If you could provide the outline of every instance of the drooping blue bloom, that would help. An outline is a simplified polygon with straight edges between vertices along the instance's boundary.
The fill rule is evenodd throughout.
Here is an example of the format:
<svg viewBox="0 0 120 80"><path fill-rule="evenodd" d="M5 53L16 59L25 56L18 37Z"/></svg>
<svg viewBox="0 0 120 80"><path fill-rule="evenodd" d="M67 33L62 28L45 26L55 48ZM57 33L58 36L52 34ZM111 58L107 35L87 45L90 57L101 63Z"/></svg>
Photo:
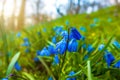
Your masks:
<svg viewBox="0 0 120 80"><path fill-rule="evenodd" d="M94 23L100 22L99 21L99 19L97 18L95 18L93 19Z"/></svg>
<svg viewBox="0 0 120 80"><path fill-rule="evenodd" d="M90 53L95 49L91 46L93 45L88 45L88 46L87 50L89 54Z"/></svg>
<svg viewBox="0 0 120 80"><path fill-rule="evenodd" d="M20 46L24 46L29 47L30 45L28 38L24 37L26 38L23 38L24 43Z"/></svg>
<svg viewBox="0 0 120 80"><path fill-rule="evenodd" d="M22 39L25 41L23 42L27 42L28 40L28 38L26 37Z"/></svg>
<svg viewBox="0 0 120 80"><path fill-rule="evenodd" d="M25 42L20 46L24 46L29 47L30 45L31 44L27 41Z"/></svg>
<svg viewBox="0 0 120 80"><path fill-rule="evenodd" d="M21 69L21 67L17 61L14 66L17 71L20 71Z"/></svg>
<svg viewBox="0 0 120 80"><path fill-rule="evenodd" d="M85 55L83 59L84 60L86 60L90 57L87 55Z"/></svg>
<svg viewBox="0 0 120 80"><path fill-rule="evenodd" d="M51 55L49 51L48 51L46 47L45 47L41 50L40 55L41 56L50 56Z"/></svg>
<svg viewBox="0 0 120 80"><path fill-rule="evenodd" d="M55 55L54 58L54 62L52 63L56 64L59 64L60 61L58 55Z"/></svg>
<svg viewBox="0 0 120 80"><path fill-rule="evenodd" d="M67 26L69 25L69 21L67 19L65 23Z"/></svg>
<svg viewBox="0 0 120 80"><path fill-rule="evenodd" d="M81 35L77 29L75 28L71 28L71 32L73 37L78 40L80 40L82 36Z"/></svg>
<svg viewBox="0 0 120 80"><path fill-rule="evenodd" d="M16 37L20 37L21 36L21 32L18 32L16 35Z"/></svg>
<svg viewBox="0 0 120 80"><path fill-rule="evenodd" d="M90 24L90 28L92 28L96 26L96 24L94 23L92 24Z"/></svg>
<svg viewBox="0 0 120 80"><path fill-rule="evenodd" d="M114 41L113 44L115 47L120 48L120 45L118 41Z"/></svg>
<svg viewBox="0 0 120 80"><path fill-rule="evenodd" d="M86 44L84 44L83 43L82 48L86 49Z"/></svg>
<svg viewBox="0 0 120 80"><path fill-rule="evenodd" d="M39 61L38 57L36 57L32 59L36 62L40 62Z"/></svg>
<svg viewBox="0 0 120 80"><path fill-rule="evenodd" d="M85 27L83 26L81 26L80 29L81 31L86 32L87 31Z"/></svg>
<svg viewBox="0 0 120 80"><path fill-rule="evenodd" d="M39 35L42 33L38 32L36 33Z"/></svg>
<svg viewBox="0 0 120 80"><path fill-rule="evenodd" d="M41 51L39 50L37 50L36 55L39 56L41 55Z"/></svg>
<svg viewBox="0 0 120 80"><path fill-rule="evenodd" d="M72 71L69 73L69 76L73 76L75 73L76 72ZM65 80L76 80L75 76L74 78L68 78Z"/></svg>
<svg viewBox="0 0 120 80"><path fill-rule="evenodd" d="M29 47L28 49L27 47L25 50L25 53L29 53L30 51Z"/></svg>
<svg viewBox="0 0 120 80"><path fill-rule="evenodd" d="M55 54L56 52L55 48L53 47L55 46L49 45L48 48L48 52L49 50L50 54Z"/></svg>
<svg viewBox="0 0 120 80"><path fill-rule="evenodd" d="M56 44L56 37L54 37L56 36L52 37L52 43Z"/></svg>
<svg viewBox="0 0 120 80"><path fill-rule="evenodd" d="M55 31L56 35L60 35L63 29L63 27L61 26L57 26L52 29Z"/></svg>
<svg viewBox="0 0 120 80"><path fill-rule="evenodd" d="M8 78L2 78L2 80L8 80Z"/></svg>
<svg viewBox="0 0 120 80"><path fill-rule="evenodd" d="M65 39L63 38L61 41L56 44L56 48L55 49L57 53L64 54L64 52L65 52L67 47L67 43Z"/></svg>
<svg viewBox="0 0 120 80"><path fill-rule="evenodd" d="M98 48L99 52L100 51L106 46L104 44L100 44Z"/></svg>
<svg viewBox="0 0 120 80"><path fill-rule="evenodd" d="M73 38L73 33L71 31L69 34L69 40L73 39L74 37Z"/></svg>
<svg viewBox="0 0 120 80"><path fill-rule="evenodd" d="M115 59L113 55L108 51L106 51L104 57L107 63L108 67L111 65L111 64Z"/></svg>
<svg viewBox="0 0 120 80"><path fill-rule="evenodd" d="M66 31L62 31L61 34L61 36L67 40L68 38L68 32Z"/></svg>
<svg viewBox="0 0 120 80"><path fill-rule="evenodd" d="M48 30L45 28L43 28L42 31L45 32Z"/></svg>
<svg viewBox="0 0 120 80"><path fill-rule="evenodd" d="M120 60L113 66L116 68L120 68Z"/></svg>
<svg viewBox="0 0 120 80"><path fill-rule="evenodd" d="M78 43L75 39L71 39L69 43L68 44L68 51L71 52L76 52L78 47Z"/></svg>
<svg viewBox="0 0 120 80"><path fill-rule="evenodd" d="M48 80L53 80L53 78L51 77L49 77Z"/></svg>

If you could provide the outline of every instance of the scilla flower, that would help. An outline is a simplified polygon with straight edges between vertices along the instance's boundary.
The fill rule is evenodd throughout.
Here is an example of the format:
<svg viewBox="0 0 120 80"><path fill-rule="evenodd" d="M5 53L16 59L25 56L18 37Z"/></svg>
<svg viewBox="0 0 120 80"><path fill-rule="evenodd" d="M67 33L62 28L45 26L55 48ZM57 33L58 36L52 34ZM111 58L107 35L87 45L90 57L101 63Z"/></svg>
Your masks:
<svg viewBox="0 0 120 80"><path fill-rule="evenodd" d="M16 37L20 37L21 36L21 32L18 32L16 35Z"/></svg>
<svg viewBox="0 0 120 80"><path fill-rule="evenodd" d="M64 54L65 50L66 52L67 43L65 39L63 38L61 41L56 44L56 48L55 49L57 53Z"/></svg>
<svg viewBox="0 0 120 80"><path fill-rule="evenodd" d="M8 80L8 78L2 78L2 80Z"/></svg>
<svg viewBox="0 0 120 80"><path fill-rule="evenodd" d="M54 46L50 45L48 47L48 52L49 50L50 54L55 54L56 52Z"/></svg>
<svg viewBox="0 0 120 80"><path fill-rule="evenodd" d="M54 62L52 63L56 64L59 64L60 61L58 55L55 55L54 58Z"/></svg>
<svg viewBox="0 0 120 80"><path fill-rule="evenodd" d="M106 51L104 57L107 63L108 67L112 64L111 63L116 59L114 57L110 52Z"/></svg>
<svg viewBox="0 0 120 80"><path fill-rule="evenodd" d="M118 41L114 41L113 44L115 47L120 48L120 45Z"/></svg>
<svg viewBox="0 0 120 80"><path fill-rule="evenodd" d="M17 61L14 66L17 71L20 71L21 69L21 67Z"/></svg>
<svg viewBox="0 0 120 80"><path fill-rule="evenodd" d="M70 40L70 41L68 45L68 51L71 52L76 52L78 47L78 42L74 39Z"/></svg>
<svg viewBox="0 0 120 80"><path fill-rule="evenodd" d="M98 48L99 52L100 51L106 46L104 44L100 44Z"/></svg>
<svg viewBox="0 0 120 80"><path fill-rule="evenodd" d="M61 36L67 40L68 38L68 32L66 31L62 31L61 34Z"/></svg>
<svg viewBox="0 0 120 80"><path fill-rule="evenodd" d="M39 62L39 58L37 57L36 57L32 59L36 62Z"/></svg>
<svg viewBox="0 0 120 80"><path fill-rule="evenodd" d="M50 56L50 52L48 51L46 47L45 47L41 50L40 55L41 56Z"/></svg>
<svg viewBox="0 0 120 80"><path fill-rule="evenodd" d="M52 37L52 43L56 44L56 37L54 37L56 36Z"/></svg>
<svg viewBox="0 0 120 80"><path fill-rule="evenodd" d="M113 66L116 68L120 68L120 60Z"/></svg>
<svg viewBox="0 0 120 80"><path fill-rule="evenodd" d="M75 73L76 72L72 71L69 73L69 76L73 76ZM74 78L68 78L65 80L76 80L75 76Z"/></svg>
<svg viewBox="0 0 120 80"><path fill-rule="evenodd" d="M73 37L74 38L78 40L80 40L82 36L81 35L76 28L71 28L71 33Z"/></svg>
<svg viewBox="0 0 120 80"><path fill-rule="evenodd" d="M49 77L48 80L53 80L53 78L51 77Z"/></svg>
<svg viewBox="0 0 120 80"><path fill-rule="evenodd" d="M95 49L91 46L93 45L88 45L88 46L87 50L89 54L90 53Z"/></svg>
<svg viewBox="0 0 120 80"><path fill-rule="evenodd" d="M83 26L81 26L80 29L81 31L86 32L87 31L85 27Z"/></svg>

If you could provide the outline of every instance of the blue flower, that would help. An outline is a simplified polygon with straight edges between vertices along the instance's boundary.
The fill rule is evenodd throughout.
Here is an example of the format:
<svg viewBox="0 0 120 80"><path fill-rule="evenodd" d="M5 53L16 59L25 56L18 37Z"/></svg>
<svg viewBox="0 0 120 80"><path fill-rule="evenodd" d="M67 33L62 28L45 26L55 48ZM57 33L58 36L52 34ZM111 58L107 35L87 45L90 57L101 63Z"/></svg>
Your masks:
<svg viewBox="0 0 120 80"><path fill-rule="evenodd" d="M16 35L16 37L20 37L21 36L21 32L18 32Z"/></svg>
<svg viewBox="0 0 120 80"><path fill-rule="evenodd" d="M82 46L82 48L86 49L86 45L85 42Z"/></svg>
<svg viewBox="0 0 120 80"><path fill-rule="evenodd" d="M52 43L56 44L56 37L54 37L56 36L52 37Z"/></svg>
<svg viewBox="0 0 120 80"><path fill-rule="evenodd" d="M24 43L21 45L24 46L29 47L30 45L28 38L24 37L26 38L23 38Z"/></svg>
<svg viewBox="0 0 120 80"><path fill-rule="evenodd" d="M84 60L86 60L90 57L87 55L85 55L83 59Z"/></svg>
<svg viewBox="0 0 120 80"><path fill-rule="evenodd" d="M27 41L23 43L22 46L24 46L29 47L30 45L31 44Z"/></svg>
<svg viewBox="0 0 120 80"><path fill-rule="evenodd" d="M28 49L27 47L25 50L25 53L29 53L30 51L29 47Z"/></svg>
<svg viewBox="0 0 120 80"><path fill-rule="evenodd" d="M56 64L59 64L60 61L58 55L55 55L54 58L54 62L52 63Z"/></svg>
<svg viewBox="0 0 120 80"><path fill-rule="evenodd" d="M116 68L120 68L120 60L113 66Z"/></svg>
<svg viewBox="0 0 120 80"><path fill-rule="evenodd" d="M94 18L94 23L100 22L99 21L99 19L98 18Z"/></svg>
<svg viewBox="0 0 120 80"><path fill-rule="evenodd" d="M56 52L56 51L54 47L55 46L50 45L48 46L48 50L51 54L55 54Z"/></svg>
<svg viewBox="0 0 120 80"><path fill-rule="evenodd" d="M48 80L53 80L53 78L51 77L49 77Z"/></svg>
<svg viewBox="0 0 120 80"><path fill-rule="evenodd" d="M74 39L70 40L70 42L68 44L68 51L71 52L76 52L78 47L78 42Z"/></svg>
<svg viewBox="0 0 120 80"><path fill-rule="evenodd" d="M95 49L91 46L93 45L88 45L88 46L87 50L89 54L90 53Z"/></svg>
<svg viewBox="0 0 120 80"><path fill-rule="evenodd" d="M99 52L100 51L106 46L104 44L100 44L98 48Z"/></svg>
<svg viewBox="0 0 120 80"><path fill-rule="evenodd" d="M43 28L42 31L45 32L48 30L45 28Z"/></svg>
<svg viewBox="0 0 120 80"><path fill-rule="evenodd" d="M86 32L87 31L85 27L81 26L80 29L81 31Z"/></svg>
<svg viewBox="0 0 120 80"><path fill-rule="evenodd" d="M65 23L67 25L69 25L69 21L67 19Z"/></svg>
<svg viewBox="0 0 120 80"><path fill-rule="evenodd" d="M61 26L57 26L52 29L55 31L56 35L60 35L61 31L62 33L63 27Z"/></svg>
<svg viewBox="0 0 120 80"><path fill-rule="evenodd" d="M8 80L8 78L2 78L2 80Z"/></svg>
<svg viewBox="0 0 120 80"><path fill-rule="evenodd" d="M41 51L39 50L38 49L36 53L38 57L39 56L41 55Z"/></svg>
<svg viewBox="0 0 120 80"><path fill-rule="evenodd" d="M61 34L61 36L67 40L68 38L68 32L66 31L62 31Z"/></svg>
<svg viewBox="0 0 120 80"><path fill-rule="evenodd" d="M76 72L72 71L69 73L69 76L73 76L75 73ZM75 76L74 78L68 78L65 80L76 80Z"/></svg>
<svg viewBox="0 0 120 80"><path fill-rule="evenodd" d="M106 51L104 57L107 63L108 67L112 64L111 63L116 59L114 57L110 52Z"/></svg>
<svg viewBox="0 0 120 80"><path fill-rule="evenodd" d="M39 61L38 57L33 58L34 61L37 62Z"/></svg>
<svg viewBox="0 0 120 80"><path fill-rule="evenodd" d="M120 45L118 41L114 41L113 44L115 47L120 48Z"/></svg>
<svg viewBox="0 0 120 80"><path fill-rule="evenodd" d="M94 23L92 24L90 24L90 28L92 28L96 26L96 24Z"/></svg>
<svg viewBox="0 0 120 80"><path fill-rule="evenodd" d="M63 38L61 41L56 44L56 48L55 49L57 53L64 54L64 52L65 52L67 47L67 43L65 39Z"/></svg>
<svg viewBox="0 0 120 80"><path fill-rule="evenodd" d="M28 40L28 38L26 37L22 39L25 41L23 42L27 42Z"/></svg>
<svg viewBox="0 0 120 80"><path fill-rule="evenodd" d="M14 66L17 71L20 71L21 69L21 67L17 61Z"/></svg>
<svg viewBox="0 0 120 80"><path fill-rule="evenodd" d="M40 32L37 32L38 35L40 35Z"/></svg>
<svg viewBox="0 0 120 80"><path fill-rule="evenodd" d="M71 31L72 35L75 39L80 40L82 36L81 35L76 28L71 28Z"/></svg>
<svg viewBox="0 0 120 80"><path fill-rule="evenodd" d="M46 47L45 47L41 50L40 55L41 56L50 56L50 52L48 51Z"/></svg>

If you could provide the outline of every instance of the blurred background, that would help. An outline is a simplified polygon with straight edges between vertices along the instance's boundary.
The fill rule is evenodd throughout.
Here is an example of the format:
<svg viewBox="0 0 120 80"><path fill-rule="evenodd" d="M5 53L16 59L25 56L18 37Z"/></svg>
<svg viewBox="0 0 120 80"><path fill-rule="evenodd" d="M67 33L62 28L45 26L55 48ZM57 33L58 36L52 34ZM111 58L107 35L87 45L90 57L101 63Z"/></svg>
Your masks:
<svg viewBox="0 0 120 80"><path fill-rule="evenodd" d="M0 0L0 22L2 25L2 26L8 30L12 30L17 31L27 26L43 23L47 21L50 21L59 17L61 17L67 15L72 15L84 13L87 14L91 14L89 13L94 12L102 8L109 7L107 6L118 5L119 7L120 0Z"/></svg>

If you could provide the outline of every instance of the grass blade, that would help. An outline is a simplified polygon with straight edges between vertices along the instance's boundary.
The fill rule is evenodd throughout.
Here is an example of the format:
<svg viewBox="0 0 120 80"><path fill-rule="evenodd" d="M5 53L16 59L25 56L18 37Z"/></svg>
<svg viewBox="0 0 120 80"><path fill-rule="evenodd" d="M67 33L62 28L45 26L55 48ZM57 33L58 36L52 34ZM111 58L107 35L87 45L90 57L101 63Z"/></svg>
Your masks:
<svg viewBox="0 0 120 80"><path fill-rule="evenodd" d="M9 76L14 66L20 55L20 52L19 52L17 53L16 53L14 57L12 59L8 67L6 74L6 76Z"/></svg>

